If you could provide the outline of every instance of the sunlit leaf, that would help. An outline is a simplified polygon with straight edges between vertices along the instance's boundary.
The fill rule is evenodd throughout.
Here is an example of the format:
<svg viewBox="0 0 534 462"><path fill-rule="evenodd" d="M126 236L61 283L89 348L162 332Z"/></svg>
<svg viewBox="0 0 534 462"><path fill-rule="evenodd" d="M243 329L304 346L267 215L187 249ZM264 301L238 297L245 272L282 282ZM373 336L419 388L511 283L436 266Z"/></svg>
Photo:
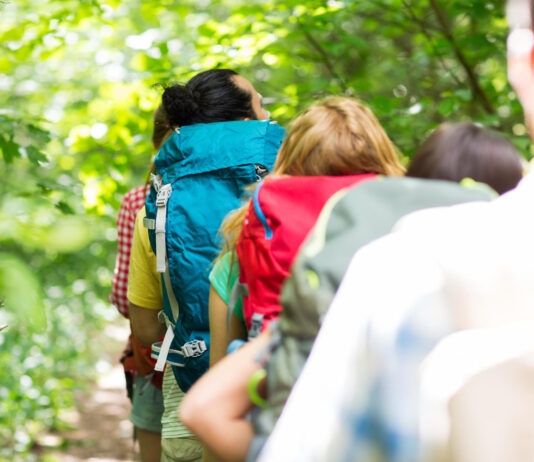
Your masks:
<svg viewBox="0 0 534 462"><path fill-rule="evenodd" d="M58 209L64 214L70 215L74 215L76 213L75 212L72 208L67 202L63 201L60 201L55 205L57 209Z"/></svg>
<svg viewBox="0 0 534 462"><path fill-rule="evenodd" d="M26 263L19 258L13 255L4 253L0 253L0 296L4 301L6 309L10 311L16 316L17 322L28 328L34 329L38 331L43 331L46 327L46 319L44 311L42 288L38 279Z"/></svg>
<svg viewBox="0 0 534 462"><path fill-rule="evenodd" d="M29 146L25 148L29 160L36 165L39 165L39 162L44 162L48 161L48 158L41 152L36 148L33 146Z"/></svg>

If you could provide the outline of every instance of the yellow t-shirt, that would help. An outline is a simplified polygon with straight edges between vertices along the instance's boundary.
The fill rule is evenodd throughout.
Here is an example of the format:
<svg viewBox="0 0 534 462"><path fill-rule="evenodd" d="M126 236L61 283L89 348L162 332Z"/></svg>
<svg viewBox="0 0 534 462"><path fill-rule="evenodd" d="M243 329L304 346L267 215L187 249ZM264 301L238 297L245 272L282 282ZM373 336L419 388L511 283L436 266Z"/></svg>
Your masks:
<svg viewBox="0 0 534 462"><path fill-rule="evenodd" d="M161 278L156 269L156 257L151 248L148 235L148 231L144 228L143 219L146 214L144 206L136 216L134 232L131 250L127 295L128 300L132 303L140 307L148 309L161 310L163 307Z"/></svg>

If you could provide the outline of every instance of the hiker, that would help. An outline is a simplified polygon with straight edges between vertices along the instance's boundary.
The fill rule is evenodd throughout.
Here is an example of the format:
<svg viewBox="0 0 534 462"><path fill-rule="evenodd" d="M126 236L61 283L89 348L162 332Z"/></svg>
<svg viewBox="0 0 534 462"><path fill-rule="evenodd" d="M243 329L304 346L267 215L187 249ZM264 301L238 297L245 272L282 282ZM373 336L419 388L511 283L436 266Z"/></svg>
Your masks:
<svg viewBox="0 0 534 462"><path fill-rule="evenodd" d="M274 264L269 275L269 267L256 278L257 282L273 288L270 294L257 294L259 303L268 297L274 307L270 320L275 318L280 311L277 301L280 288L289 270L289 265L323 205L336 191L364 180L371 180L378 175L401 175L403 170L398 160L395 148L370 110L357 101L347 98L333 97L313 105L294 121L279 154L272 176L266 178L263 184L254 191L253 205L249 202L223 222L222 230L227 236L227 244L212 273L229 274L229 270L221 271L220 265L230 267L233 252L240 252L240 236L255 219L259 203L263 204L265 212L272 212L276 206L267 207L266 193L272 193L272 204L278 204L278 209L286 213L283 225L281 216L266 223L271 227L272 243L284 257ZM248 368L247 361L234 362L231 355L196 385L192 396L185 401L180 411L181 418L207 445L224 460L244 460L252 436L250 423L243 419L252 406L246 392L248 377L242 382L242 374L234 375L232 365ZM213 316L214 309L210 309L210 328L214 337L218 334L223 339L227 327L224 315ZM217 285L212 277L212 287L223 301L229 298L227 280L222 277ZM262 227L257 227L255 232L261 237L259 241L250 238L247 259L262 261L264 257L256 258L254 244L262 245ZM247 333L242 314L233 312L231 327L239 324L243 338ZM263 344L266 335L261 335L252 345ZM223 357L224 342L220 342L220 351L216 352L219 358ZM238 355L246 355L252 346L246 345ZM239 257L241 279L242 253ZM227 307L219 303L221 311ZM292 197L295 203L287 205Z"/></svg>
<svg viewBox="0 0 534 462"><path fill-rule="evenodd" d="M430 134L414 155L405 176L420 178L437 179L459 182L467 178L486 184L495 190L498 194L502 194L514 188L522 177L522 168L519 153L513 144L501 135L490 131L474 124L462 123L443 123Z"/></svg>
<svg viewBox="0 0 534 462"><path fill-rule="evenodd" d="M163 411L163 403L161 390L162 372L153 372L155 361L150 356L150 349L142 345L131 333L121 359L125 370L126 382L128 395L132 403L132 408L130 420L134 426L134 436L139 442L140 455L143 462L159 462L161 453L161 418ZM110 300L117 308L120 314L129 319L129 311L127 293L131 249L136 215L144 205L146 197L149 192L150 184L145 184L129 190L122 200L117 219L117 239L118 247L111 291ZM163 143L172 132L165 115L164 109L160 106L154 113L153 124L152 143L157 152Z"/></svg>
<svg viewBox="0 0 534 462"><path fill-rule="evenodd" d="M210 295L210 325L213 341L211 363L215 363L225 355L229 340L252 338L256 330L261 331L269 320L276 318L280 310L278 296L292 260L322 207L332 194L347 186L382 175L401 175L404 171L398 160L397 151L370 110L358 101L347 98L333 97L311 106L293 122L290 132L281 149L273 171L253 193L253 198L226 219L221 227L226 243L211 275L212 291ZM251 289L246 297L238 298L230 318L230 332L227 338L227 306L232 288L239 275L240 285L248 283ZM268 221L272 236L264 238L264 230ZM261 326L255 325L261 316Z"/></svg>
<svg viewBox="0 0 534 462"><path fill-rule="evenodd" d="M165 335L165 326L157 320L163 307L169 333L173 326L179 331L172 342L185 332L192 334L189 342L173 345L167 358L158 346L153 347L153 355L158 356L157 368L168 362L163 378L162 461L192 461L202 459L202 446L178 420L177 410L186 390L207 365L209 340L207 335L208 269L217 252L216 232L225 214L238 205L244 187L255 181L260 173L272 167L284 133L282 128L268 120L259 95L248 81L233 71L225 69L215 69L199 73L186 84L169 86L163 91L162 106L174 131L155 158L156 169L151 196L147 197L146 207L137 214L132 251L132 261L128 292L133 333L144 345L150 345ZM163 216L167 223L163 251L158 235L148 236L160 223L156 188L173 175L172 194L166 197L165 206L169 212ZM191 368L178 364L173 356L184 358L183 353L200 345L204 345L205 350L186 358ZM180 317L174 310L176 305L170 306L169 295L179 299ZM184 324L198 318L198 325ZM184 254L188 261L179 261Z"/></svg>

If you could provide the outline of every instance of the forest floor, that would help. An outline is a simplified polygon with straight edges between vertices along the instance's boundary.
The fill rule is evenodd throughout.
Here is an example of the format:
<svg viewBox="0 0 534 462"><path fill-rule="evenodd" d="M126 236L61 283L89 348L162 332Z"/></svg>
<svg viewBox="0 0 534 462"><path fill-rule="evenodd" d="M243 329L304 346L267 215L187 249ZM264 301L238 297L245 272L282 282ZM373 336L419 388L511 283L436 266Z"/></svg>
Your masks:
<svg viewBox="0 0 534 462"><path fill-rule="evenodd" d="M130 403L126 395L123 369L118 361L129 332L127 323L120 322L116 325L108 326L96 341L106 342L107 357L100 363L103 372L99 378L89 386L85 392L79 392L75 394L76 406L67 416L70 429L53 434L43 435L34 453L44 462L78 462L82 461L99 462L131 461L139 460L135 452L133 440L133 426L129 421Z"/></svg>

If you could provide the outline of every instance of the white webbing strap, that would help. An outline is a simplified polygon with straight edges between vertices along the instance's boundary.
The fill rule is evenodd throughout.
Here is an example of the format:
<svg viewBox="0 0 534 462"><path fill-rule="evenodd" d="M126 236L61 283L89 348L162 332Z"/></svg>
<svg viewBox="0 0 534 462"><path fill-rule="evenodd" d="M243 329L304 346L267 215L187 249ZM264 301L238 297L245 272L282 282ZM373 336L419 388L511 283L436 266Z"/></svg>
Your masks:
<svg viewBox="0 0 534 462"><path fill-rule="evenodd" d="M154 370L159 371L163 371L165 366L166 362L171 343L174 337L174 331L172 325L169 324L162 344L159 353L158 358Z"/></svg>
<svg viewBox="0 0 534 462"><path fill-rule="evenodd" d="M165 228L167 213L167 202L172 192L172 188L171 184L164 184L158 189L156 202L157 210L155 228L156 252L157 271L162 274L166 269L166 239Z"/></svg>
<svg viewBox="0 0 534 462"><path fill-rule="evenodd" d="M163 343L155 348L153 344L153 352L157 350L157 362L155 368L157 371L163 370L164 365L167 361L167 357L169 353L171 343L174 338L174 324L177 322L179 311L178 303L171 284L168 265L166 261L166 268L163 274L164 284L167 296L172 311L173 319L173 323L163 311L159 313L163 315L167 328ZM181 352L173 351L176 353L182 354ZM159 366L162 369L158 369Z"/></svg>

